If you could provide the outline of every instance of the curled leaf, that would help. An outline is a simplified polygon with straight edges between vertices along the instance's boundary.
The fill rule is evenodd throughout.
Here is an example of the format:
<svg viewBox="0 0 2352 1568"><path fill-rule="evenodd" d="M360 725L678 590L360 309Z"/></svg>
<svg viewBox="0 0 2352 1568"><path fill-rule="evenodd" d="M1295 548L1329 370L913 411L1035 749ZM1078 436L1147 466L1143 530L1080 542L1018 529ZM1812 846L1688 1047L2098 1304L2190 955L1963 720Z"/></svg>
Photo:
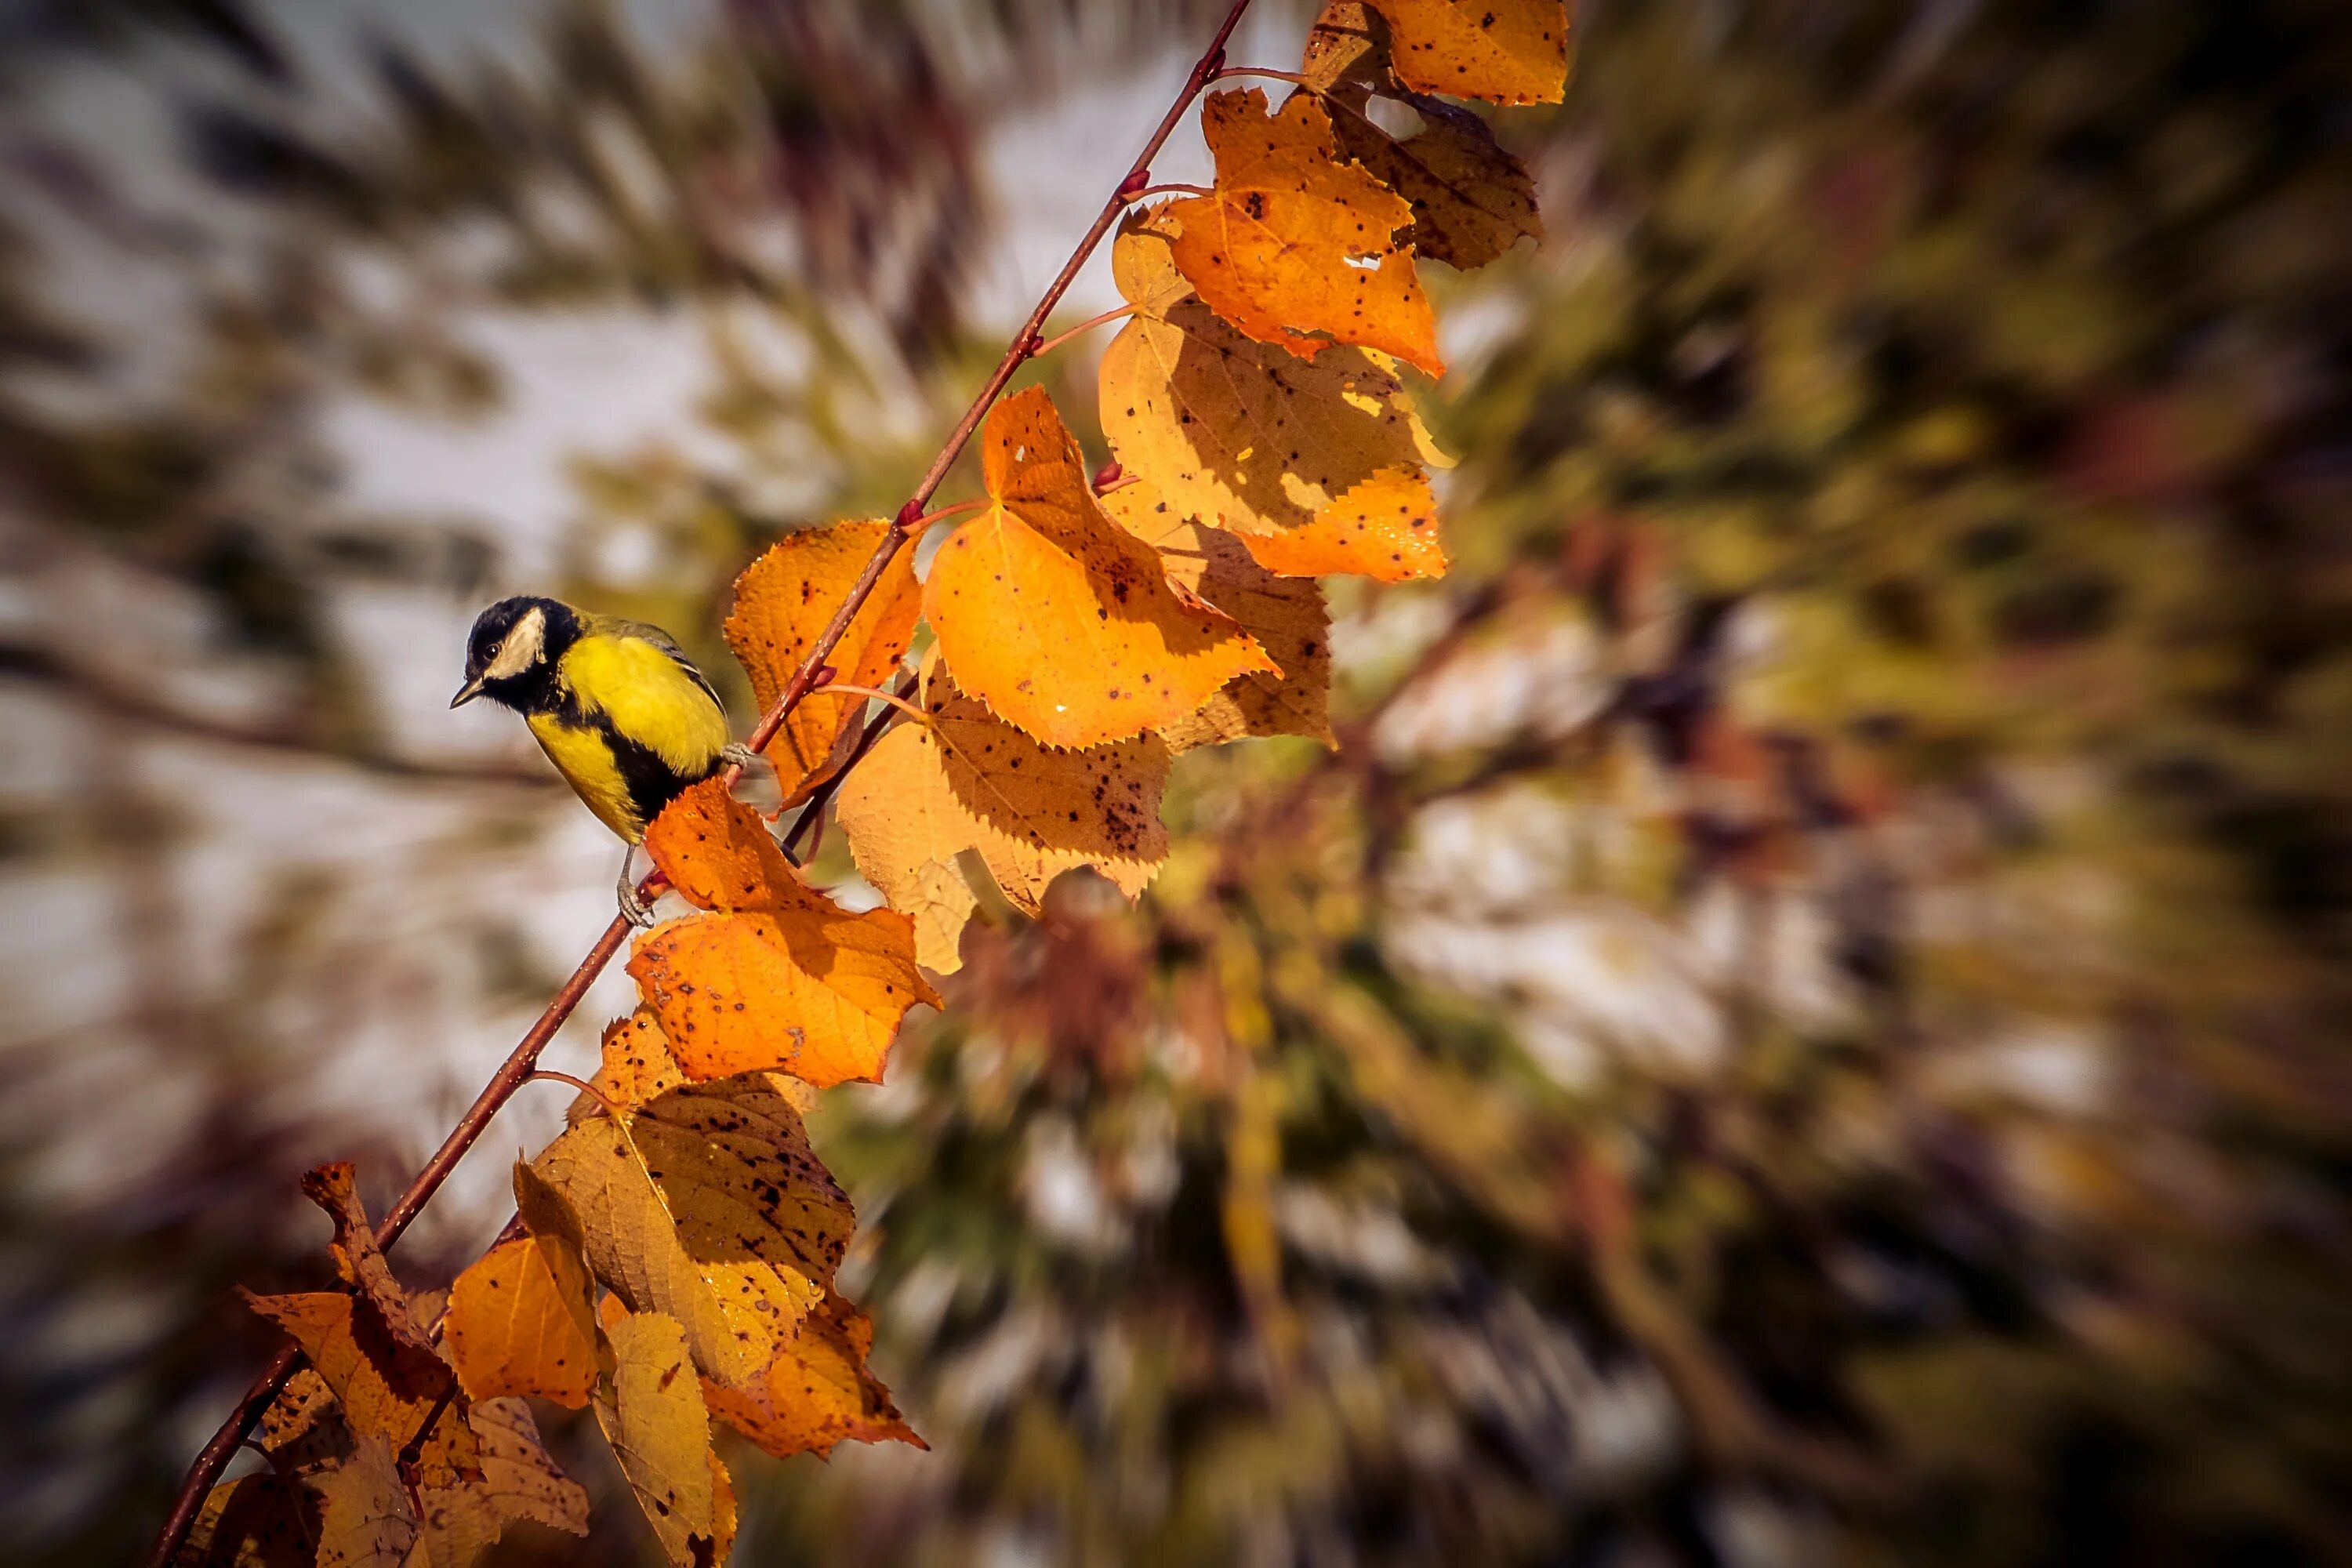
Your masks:
<svg viewBox="0 0 2352 1568"><path fill-rule="evenodd" d="M707 1385L704 1393L711 1411L763 1450L781 1458L806 1451L826 1456L841 1441L902 1441L925 1449L929 1447L901 1417L886 1386L866 1367L874 1332L870 1321L845 1300L834 1297L803 1323L801 1333L782 1347L763 1375L746 1391Z"/></svg>
<svg viewBox="0 0 2352 1568"><path fill-rule="evenodd" d="M337 1401L354 1436L381 1436L401 1450L418 1437L416 1472L422 1485L446 1485L479 1473L479 1447L465 1419L466 1401L457 1396L454 1371L436 1355L395 1341L376 1315L340 1290L263 1297L246 1294L247 1305L285 1330L298 1343Z"/></svg>
<svg viewBox="0 0 2352 1568"><path fill-rule="evenodd" d="M301 1179L302 1192L329 1215L336 1228L331 1247L339 1273L372 1307L387 1331L402 1343L426 1355L436 1354L423 1324L416 1320L410 1299L376 1245L373 1231L357 1195L354 1167L350 1162L335 1162L310 1170Z"/></svg>
<svg viewBox="0 0 2352 1568"><path fill-rule="evenodd" d="M1264 651L1227 616L1169 583L1155 555L1108 519L1091 489L1079 449L1043 390L1030 387L1000 402L988 416L982 458L992 507L960 527L935 556L925 587L925 610L958 685L1004 720L1051 746L1088 747L1125 739L1192 712L1237 673L1274 668Z"/></svg>
<svg viewBox="0 0 2352 1568"><path fill-rule="evenodd" d="M1350 343L1392 354L1436 376L1445 368L1436 344L1434 313L1417 279L1412 249L1392 237L1413 220L1404 199L1340 153L1328 114L1313 93L1296 93L1271 115L1263 91L1252 89L1212 94L1202 103L1202 129L1217 164L1213 195L1172 201L1163 211L1178 231L1173 254L1176 266L1211 308L1250 337L1311 359L1331 342Z"/></svg>

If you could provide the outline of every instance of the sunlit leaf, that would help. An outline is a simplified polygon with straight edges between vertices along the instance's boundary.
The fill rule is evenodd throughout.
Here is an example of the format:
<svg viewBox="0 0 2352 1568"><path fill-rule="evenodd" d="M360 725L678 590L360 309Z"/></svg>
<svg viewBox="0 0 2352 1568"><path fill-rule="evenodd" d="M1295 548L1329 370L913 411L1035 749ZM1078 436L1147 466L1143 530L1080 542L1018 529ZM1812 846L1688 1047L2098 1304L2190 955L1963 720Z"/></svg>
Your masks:
<svg viewBox="0 0 2352 1568"><path fill-rule="evenodd" d="M874 1334L868 1319L835 1296L803 1321L799 1335L781 1347L763 1377L745 1391L708 1384L703 1392L712 1412L765 1451L782 1458L806 1451L826 1456L841 1441L899 1441L929 1447L902 1418L885 1386L866 1366Z"/></svg>
<svg viewBox="0 0 2352 1568"><path fill-rule="evenodd" d="M479 1474L479 1447L464 1417L466 1401L454 1395L455 1373L437 1355L399 1342L383 1328L376 1314L342 1291L262 1297L246 1293L247 1303L293 1336L336 1400L355 1436L376 1436L404 1448L422 1431L415 1472L424 1485L451 1485L463 1475Z"/></svg>
<svg viewBox="0 0 2352 1568"><path fill-rule="evenodd" d="M569 1237L536 1235L499 1245L459 1275L453 1288L445 1332L448 1352L468 1396L478 1400L509 1394L535 1395L575 1409L584 1407L596 1375L592 1294L593 1287L583 1261Z"/></svg>
<svg viewBox="0 0 2352 1568"><path fill-rule="evenodd" d="M1276 576L1259 564L1237 538L1183 518L1150 483L1136 481L1105 496L1106 510L1123 525L1159 552L1171 578L1234 616L1282 667L1280 679L1253 673L1238 677L1201 709L1159 731L1173 753L1248 736L1302 734L1330 743L1328 617L1321 587L1309 578Z"/></svg>
<svg viewBox="0 0 2352 1568"><path fill-rule="evenodd" d="M1274 668L1262 648L1226 616L1169 583L1155 555L1106 517L1093 493L1080 450L1044 391L1031 387L999 403L988 418L982 459L992 507L959 528L934 557L925 588L926 612L959 686L1005 721L1052 746L1087 747L1130 737L1192 712L1235 674Z"/></svg>
<svg viewBox="0 0 2352 1568"><path fill-rule="evenodd" d="M845 521L790 535L769 549L738 577L724 634L745 668L762 711L773 704L841 606L887 531L887 522ZM908 645L919 610L921 592L912 572L912 551L901 549L827 657L842 682L873 687L886 683ZM766 750L783 781L789 802L831 773L835 743L864 717L862 702L813 694L795 706Z"/></svg>
<svg viewBox="0 0 2352 1568"><path fill-rule="evenodd" d="M977 851L1010 902L1028 913L1039 913L1046 886L1066 869L1091 865L1132 898L1148 885L1169 849L1159 810L1171 753L1156 735L1077 752L1052 751L995 718L981 703L961 693L945 670L933 671L926 701L932 723L892 728L844 782L835 809L861 872L895 904L919 906L965 848Z"/></svg>
<svg viewBox="0 0 2352 1568"><path fill-rule="evenodd" d="M1563 0L1368 0L1390 24L1391 68L1402 83L1415 89L1513 104L1561 101L1568 72L1570 20Z"/></svg>
<svg viewBox="0 0 2352 1568"><path fill-rule="evenodd" d="M1389 470L1357 486L1307 525L1276 535L1245 537L1244 542L1261 566L1283 576L1315 576L1337 574L1362 574L1385 583L1443 576L1449 564L1439 531L1434 495L1425 476L1412 470Z"/></svg>
<svg viewBox="0 0 2352 1568"><path fill-rule="evenodd" d="M732 1498L719 1499L720 1471L710 1450L709 1417L682 1327L659 1311L634 1311L608 1327L615 1361L614 1375L593 1402L598 1420L668 1561L689 1568L723 1562L732 1536Z"/></svg>
<svg viewBox="0 0 2352 1568"><path fill-rule="evenodd" d="M1176 511L1237 532L1264 533L1305 525L1339 495L1384 468L1445 464L1386 356L1350 347L1328 347L1310 362L1243 334L1206 307L1175 269L1164 212L1130 216L1114 245L1114 270L1119 288L1139 310L1105 351L1097 379L1102 426L1127 469L1151 481Z"/></svg>
<svg viewBox="0 0 2352 1568"><path fill-rule="evenodd" d="M1310 359L1333 342L1390 353L1435 376L1444 369L1436 343L1433 311L1417 279L1412 248L1392 237L1413 220L1410 205L1370 174L1344 158L1328 113L1314 93L1297 93L1270 115L1265 93L1254 89L1212 94L1202 101L1202 129L1217 163L1214 195L1179 199L1162 210L1175 228L1174 263L1211 308L1250 337Z"/></svg>
<svg viewBox="0 0 2352 1568"><path fill-rule="evenodd" d="M912 927L904 916L887 909L850 914L808 887L778 849L756 811L730 799L713 779L673 800L649 830L646 842L658 866L689 900L716 913L665 922L642 938L629 963L677 1060L691 1078L707 1079L774 1068L821 1087L855 1079L880 1081L888 1045L909 1007L940 1000L916 964Z"/></svg>

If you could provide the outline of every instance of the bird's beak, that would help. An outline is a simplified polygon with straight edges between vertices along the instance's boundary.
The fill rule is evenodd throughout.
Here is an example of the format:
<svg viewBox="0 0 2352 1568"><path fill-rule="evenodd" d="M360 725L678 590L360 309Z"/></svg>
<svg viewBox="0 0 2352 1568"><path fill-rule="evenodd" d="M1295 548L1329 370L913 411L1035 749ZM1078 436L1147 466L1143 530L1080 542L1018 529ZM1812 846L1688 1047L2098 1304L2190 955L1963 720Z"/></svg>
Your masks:
<svg viewBox="0 0 2352 1568"><path fill-rule="evenodd" d="M454 696L449 705L453 710L467 703L481 694L486 678L478 677L466 682Z"/></svg>

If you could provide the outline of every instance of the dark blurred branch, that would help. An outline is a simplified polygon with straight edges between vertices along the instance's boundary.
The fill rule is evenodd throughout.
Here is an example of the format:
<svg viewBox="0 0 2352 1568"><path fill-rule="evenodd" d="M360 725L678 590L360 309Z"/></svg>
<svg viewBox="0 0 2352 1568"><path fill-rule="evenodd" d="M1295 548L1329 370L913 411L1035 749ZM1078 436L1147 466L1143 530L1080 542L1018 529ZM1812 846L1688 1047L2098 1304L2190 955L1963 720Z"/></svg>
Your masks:
<svg viewBox="0 0 2352 1568"><path fill-rule="evenodd" d="M147 692L75 666L49 652L26 646L0 644L0 680L13 679L71 694L77 700L113 720L223 745L271 752L340 763L384 776L425 783L486 784L550 792L559 782L542 768L494 763L435 762L386 752L341 748L318 741L300 723L240 721L182 710Z"/></svg>
<svg viewBox="0 0 2352 1568"><path fill-rule="evenodd" d="M1049 287L903 507L845 600L811 648L802 667L746 741L751 751L762 751L806 693L897 552L905 545L939 486L1014 372L1035 352L1043 326L1085 263L1149 178L1149 166L1193 100L1223 64L1225 44L1251 0L1235 0L1167 113ZM376 1229L378 1248L388 1251L479 1137L494 1116L532 1074L538 1057L633 930L625 917L616 914L564 985ZM299 1349L289 1345L265 1370L191 1466L163 1528L142 1561L145 1568L164 1568L173 1562L216 1479L247 1432L301 1362ZM827 796L814 796L790 837L796 839ZM665 883L657 870L641 883L641 892L657 893ZM741 771L731 763L719 776L730 788ZM878 720L860 739L863 746L880 734Z"/></svg>

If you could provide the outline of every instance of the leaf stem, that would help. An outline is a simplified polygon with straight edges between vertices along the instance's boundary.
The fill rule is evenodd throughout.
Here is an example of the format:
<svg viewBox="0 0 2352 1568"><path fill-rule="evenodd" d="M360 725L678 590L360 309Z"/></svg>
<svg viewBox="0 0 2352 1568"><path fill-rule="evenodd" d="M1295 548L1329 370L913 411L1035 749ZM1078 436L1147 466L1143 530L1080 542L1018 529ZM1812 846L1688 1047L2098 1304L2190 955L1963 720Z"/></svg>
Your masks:
<svg viewBox="0 0 2352 1568"><path fill-rule="evenodd" d="M1139 202L1159 195L1187 195L1198 196L1213 196L1216 194L1213 188L1196 184L1181 183L1166 183L1148 185L1135 191L1127 198L1129 203Z"/></svg>
<svg viewBox="0 0 2352 1568"><path fill-rule="evenodd" d="M892 692L870 687L836 681L814 689L808 695L820 696L838 694L855 696L864 700L879 700L901 710L915 721L927 726L931 722L930 715Z"/></svg>
<svg viewBox="0 0 2352 1568"><path fill-rule="evenodd" d="M1292 83L1321 97L1328 97L1325 89L1317 86L1299 73L1271 68L1244 66L1229 66L1221 68L1213 79L1219 80L1244 77L1265 78Z"/></svg>
<svg viewBox="0 0 2352 1568"><path fill-rule="evenodd" d="M1062 346L1073 339L1098 326L1133 315L1137 308L1131 303L1098 314L1034 345L1031 351L1032 357L1039 357Z"/></svg>
<svg viewBox="0 0 2352 1568"><path fill-rule="evenodd" d="M982 496L945 506L925 513L913 520L908 530L910 533L919 533L921 530L937 521L989 505L992 498Z"/></svg>
<svg viewBox="0 0 2352 1568"><path fill-rule="evenodd" d="M619 1108L592 1083L578 1077L552 1069L535 1068L525 1081L553 1081L568 1085L597 1100L608 1113L617 1119L622 1113Z"/></svg>
<svg viewBox="0 0 2352 1568"><path fill-rule="evenodd" d="M763 752L794 707L815 687L815 676L877 586L893 557L919 530L926 507L1013 374L1036 350L1044 323L1149 176L1149 167L1200 93L1223 65L1225 45L1252 1L1234 0L1171 105L960 419L797 672L745 741L751 752ZM632 932L628 921L618 913L376 1229L378 1249L389 1250L534 1068L537 1058ZM141 1568L167 1568L177 1554L207 1494L244 1436L302 1362L299 1348L289 1343L267 1365L191 1466L164 1523L141 1563ZM812 822L814 811L832 792L822 788L792 832L795 839ZM719 774L730 789L742 770L731 763ZM655 871L639 887L658 889L667 882ZM865 733L877 739L887 711Z"/></svg>

